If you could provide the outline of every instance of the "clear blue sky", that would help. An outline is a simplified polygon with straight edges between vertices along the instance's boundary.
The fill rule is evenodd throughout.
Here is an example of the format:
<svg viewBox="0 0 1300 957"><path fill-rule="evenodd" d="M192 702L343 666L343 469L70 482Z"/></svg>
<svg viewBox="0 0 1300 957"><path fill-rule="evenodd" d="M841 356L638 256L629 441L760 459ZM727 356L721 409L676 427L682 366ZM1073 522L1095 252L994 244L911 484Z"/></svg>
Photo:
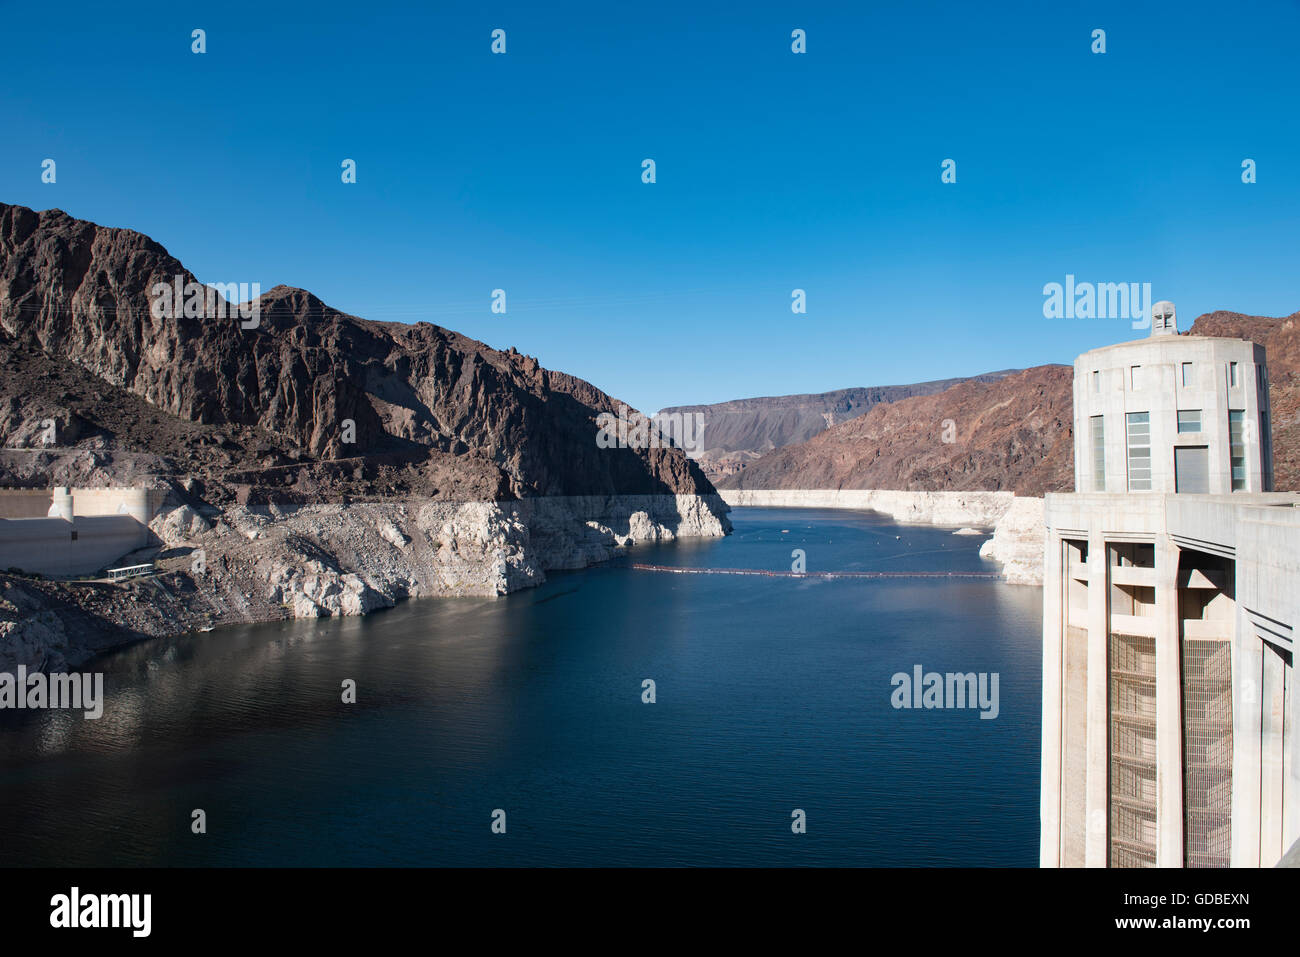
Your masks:
<svg viewBox="0 0 1300 957"><path fill-rule="evenodd" d="M333 306L367 318L434 321L504 349L512 345L642 408L927 379L1073 359L1079 351L1137 335L1124 320L1043 319L1043 284L1055 281L1152 282L1155 297L1175 300L1183 323L1213 308L1276 316L1300 309L1300 3L1248 3L700 3L520 4L0 3L5 53L0 62L0 199L148 232L205 281L305 286ZM490 313L490 291L507 290L508 315ZM808 314L791 314L790 291L807 289ZM790 31L807 30L808 53L790 53ZM340 183L342 159L358 161L358 183ZM507 54L490 54L490 32L507 30ZM208 53L192 55L190 31L206 29ZM40 162L57 160L57 184L40 183ZM957 184L939 182L943 159L957 160ZM641 183L641 160L656 159L658 183ZM1258 183L1241 183L1242 159L1258 162ZM1092 29L1106 29L1107 53L1090 52Z"/></svg>

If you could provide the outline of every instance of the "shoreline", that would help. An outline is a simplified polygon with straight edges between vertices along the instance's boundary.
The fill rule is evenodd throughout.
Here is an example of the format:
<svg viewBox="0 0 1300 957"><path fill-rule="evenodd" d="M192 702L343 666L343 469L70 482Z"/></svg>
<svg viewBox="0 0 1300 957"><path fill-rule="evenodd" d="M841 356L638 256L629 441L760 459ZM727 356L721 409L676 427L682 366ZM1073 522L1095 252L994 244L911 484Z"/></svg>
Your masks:
<svg viewBox="0 0 1300 957"><path fill-rule="evenodd" d="M781 508L820 508L876 511L902 524L921 524L939 527L990 529L991 533L980 549L980 556L1001 563L1007 584L1038 586L1043 584L1045 536L1044 498L1017 496L1008 491L918 491L839 489L817 490L749 490L725 489L718 493L730 507Z"/></svg>
<svg viewBox="0 0 1300 957"><path fill-rule="evenodd" d="M544 583L548 571L576 570L602 563L638 543L722 537L730 533L729 508L717 495L654 495L563 496L505 501L442 502L413 500L298 506L233 506L204 516L173 499L149 524L161 547L154 575L117 582L61 582L0 573L0 671L20 665L50 671L76 667L98 654L145 639L198 634L226 625L366 614L421 597L497 597Z"/></svg>
<svg viewBox="0 0 1300 957"><path fill-rule="evenodd" d="M120 582L41 580L0 573L0 671L20 665L51 672L77 667L99 655L149 639L199 635L230 626L312 618L367 615L415 598L498 597L543 584L549 572L585 569L624 555L634 544L726 536L732 529L725 515L733 507L874 510L899 523L991 531L979 554L1000 563L1008 584L1042 585L1042 499L1017 497L1008 492L908 492L889 490L726 490L716 495L570 496L504 501L437 502L416 500L304 506L233 506L206 516L172 500L149 525L162 547L154 575Z"/></svg>

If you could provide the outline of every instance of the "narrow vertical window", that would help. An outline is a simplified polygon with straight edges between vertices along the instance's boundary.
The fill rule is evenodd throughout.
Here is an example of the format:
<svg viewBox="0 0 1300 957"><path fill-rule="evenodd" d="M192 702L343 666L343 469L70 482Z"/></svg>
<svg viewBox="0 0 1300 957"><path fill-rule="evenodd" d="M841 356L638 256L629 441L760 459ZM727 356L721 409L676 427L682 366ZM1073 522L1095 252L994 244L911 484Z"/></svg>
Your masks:
<svg viewBox="0 0 1300 957"><path fill-rule="evenodd" d="M1229 387L1237 387L1239 383L1238 374L1238 362L1230 362L1228 371Z"/></svg>
<svg viewBox="0 0 1300 957"><path fill-rule="evenodd" d="M1130 368L1130 388L1133 390L1139 390L1141 387L1141 366L1135 365Z"/></svg>
<svg viewBox="0 0 1300 957"><path fill-rule="evenodd" d="M1094 394L1099 394L1101 390L1100 387L1100 372L1095 370L1092 373L1092 382Z"/></svg>
<svg viewBox="0 0 1300 957"><path fill-rule="evenodd" d="M1229 434L1231 477L1231 487L1233 491L1246 489L1245 449L1244 436L1244 410L1229 410Z"/></svg>
<svg viewBox="0 0 1300 957"><path fill-rule="evenodd" d="M1268 410L1263 410L1260 417L1261 463L1263 474L1261 491L1272 491L1271 478L1273 467L1273 452L1271 438L1270 416Z"/></svg>
<svg viewBox="0 0 1300 957"><path fill-rule="evenodd" d="M1183 362L1181 365L1181 383L1183 387L1191 387L1192 383L1192 362Z"/></svg>
<svg viewBox="0 0 1300 957"><path fill-rule="evenodd" d="M1105 492L1104 415L1090 417L1090 433L1093 457L1093 491Z"/></svg>
<svg viewBox="0 0 1300 957"><path fill-rule="evenodd" d="M1128 487L1130 491L1143 491L1152 489L1151 467L1150 412L1139 412L1126 414L1128 457Z"/></svg>

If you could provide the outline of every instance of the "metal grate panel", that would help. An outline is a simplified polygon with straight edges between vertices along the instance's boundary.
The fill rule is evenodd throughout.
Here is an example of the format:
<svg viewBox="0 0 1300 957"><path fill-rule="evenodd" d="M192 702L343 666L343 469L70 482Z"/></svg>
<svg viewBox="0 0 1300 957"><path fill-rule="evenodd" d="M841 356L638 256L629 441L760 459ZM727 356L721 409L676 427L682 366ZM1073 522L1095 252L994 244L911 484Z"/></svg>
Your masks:
<svg viewBox="0 0 1300 957"><path fill-rule="evenodd" d="M1115 867L1152 867L1156 861L1156 803L1155 638L1112 634L1109 641L1110 755L1110 866Z"/></svg>
<svg viewBox="0 0 1300 957"><path fill-rule="evenodd" d="M1229 867L1231 795L1232 719L1231 652L1228 642L1183 639L1183 689L1184 777L1184 864L1189 867Z"/></svg>

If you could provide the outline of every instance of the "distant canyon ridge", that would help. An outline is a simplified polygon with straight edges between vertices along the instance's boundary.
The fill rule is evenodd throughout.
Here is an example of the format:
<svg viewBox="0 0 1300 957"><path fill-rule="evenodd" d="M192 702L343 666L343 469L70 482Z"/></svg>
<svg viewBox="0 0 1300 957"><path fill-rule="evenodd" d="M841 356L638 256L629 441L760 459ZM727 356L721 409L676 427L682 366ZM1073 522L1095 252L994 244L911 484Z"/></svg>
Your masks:
<svg viewBox="0 0 1300 957"><path fill-rule="evenodd" d="M669 407L663 413L700 413L704 424L702 447L696 457L706 474L723 490L816 490L1009 491L1026 497L1073 490L1072 366L1046 366L910 385L840 390L821 394L746 399L709 405ZM1300 313L1275 319L1218 310L1198 317L1187 334L1250 339L1266 347L1269 372L1276 490L1300 489Z"/></svg>
<svg viewBox="0 0 1300 957"><path fill-rule="evenodd" d="M805 442L829 428L864 414L876 406L911 397L936 394L969 379L952 378L912 384L839 389L830 392L740 399L715 404L675 406L660 410L659 417L696 416L703 425L701 444L694 457L713 481L740 471L754 460L776 449ZM973 377L981 381L993 381L1013 373L1009 370Z"/></svg>

